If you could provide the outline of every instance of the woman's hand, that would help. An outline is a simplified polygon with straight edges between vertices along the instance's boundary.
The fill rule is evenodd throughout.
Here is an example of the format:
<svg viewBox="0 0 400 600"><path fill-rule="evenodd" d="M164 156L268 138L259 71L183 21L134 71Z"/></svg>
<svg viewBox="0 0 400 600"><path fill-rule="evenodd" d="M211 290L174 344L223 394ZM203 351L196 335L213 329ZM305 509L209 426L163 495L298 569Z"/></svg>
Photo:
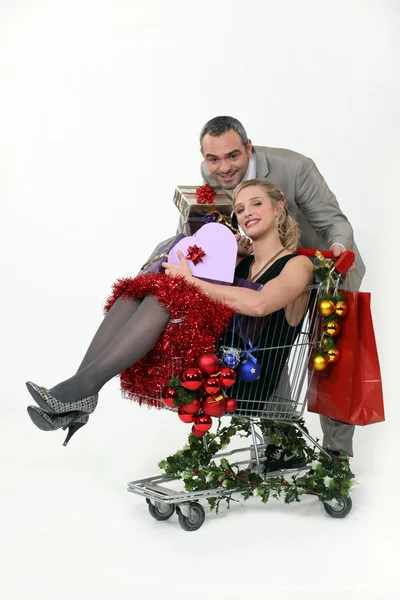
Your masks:
<svg viewBox="0 0 400 600"><path fill-rule="evenodd" d="M240 234L236 234L235 236L237 240L238 245L238 249L237 256L241 258L243 258L248 256L253 253L253 248L251 240L247 237L243 235L242 237Z"/></svg>
<svg viewBox="0 0 400 600"><path fill-rule="evenodd" d="M180 275L185 277L188 281L192 281L194 279L190 269L190 267L184 255L181 251L177 250L177 255L181 264L178 265L166 262L162 263L162 266L165 270L165 274L172 276Z"/></svg>

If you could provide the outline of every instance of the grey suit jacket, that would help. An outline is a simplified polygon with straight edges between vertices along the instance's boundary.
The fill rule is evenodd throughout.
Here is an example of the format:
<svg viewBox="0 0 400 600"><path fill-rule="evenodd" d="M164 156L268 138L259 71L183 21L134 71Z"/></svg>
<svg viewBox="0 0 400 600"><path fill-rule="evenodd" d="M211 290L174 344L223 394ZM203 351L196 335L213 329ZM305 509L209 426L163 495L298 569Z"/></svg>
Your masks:
<svg viewBox="0 0 400 600"><path fill-rule="evenodd" d="M352 289L359 289L363 277L365 273L365 267L353 238L353 230L348 220L341 210L335 196L331 191L315 164L311 159L293 151L285 149L255 146L254 150L256 158L256 178L260 180L270 180L274 186L284 193L287 200L290 213L298 222L300 227L300 245L304 247L326 250L334 243L340 243L346 248L355 252L356 271L352 271L350 279ZM210 174L204 160L201 165L201 172L203 181L218 189L219 184Z"/></svg>

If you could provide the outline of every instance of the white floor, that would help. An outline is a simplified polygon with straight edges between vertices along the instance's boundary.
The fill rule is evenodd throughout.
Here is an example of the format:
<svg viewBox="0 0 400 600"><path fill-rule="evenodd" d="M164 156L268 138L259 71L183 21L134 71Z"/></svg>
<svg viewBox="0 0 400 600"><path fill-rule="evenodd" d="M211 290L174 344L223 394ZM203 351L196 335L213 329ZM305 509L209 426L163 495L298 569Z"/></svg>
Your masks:
<svg viewBox="0 0 400 600"><path fill-rule="evenodd" d="M270 598L330 599L337 598L360 600L396 598L392 588L399 557L398 542L398 504L395 496L396 474L382 457L378 447L387 424L357 430L357 455L352 464L358 483L352 493L353 509L347 518L340 520L330 518L315 498L308 497L298 504L286 505L273 500L266 506L256 499L221 510L218 516L206 510L206 521L198 532L186 532L180 528L175 514L169 521L161 523L150 518L145 500L126 491L127 481L157 474L157 461L184 445L187 427L170 413L142 409L119 397L117 381L112 381L105 389L98 408L86 428L79 432L67 448L62 447L63 432L45 433L34 428L25 412L29 397L22 384L11 399L1 425L1 536L3 549L1 587L1 600L104 597L220 598L225 599ZM314 415L307 415L313 435L319 435L318 421ZM387 459L396 456L389 451Z"/></svg>

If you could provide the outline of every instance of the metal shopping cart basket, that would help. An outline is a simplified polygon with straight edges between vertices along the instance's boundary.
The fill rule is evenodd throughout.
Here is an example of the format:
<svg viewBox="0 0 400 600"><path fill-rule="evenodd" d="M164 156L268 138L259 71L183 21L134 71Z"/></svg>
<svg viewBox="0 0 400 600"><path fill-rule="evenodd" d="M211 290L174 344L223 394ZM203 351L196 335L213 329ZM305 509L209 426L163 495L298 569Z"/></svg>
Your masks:
<svg viewBox="0 0 400 600"><path fill-rule="evenodd" d="M219 343L217 349L221 353L226 347L227 337L249 340L256 349L257 362L261 369L261 376L254 382L237 380L231 395L239 402L233 417L247 424L248 435L253 443L249 446L215 454L212 459L222 461L225 457L245 453L245 459L234 462L234 468L251 470L267 481L278 476L282 483L288 484L284 477L297 477L300 472L311 472L315 465L309 460L297 468L281 469L277 472L268 472L265 467L268 457L264 454L268 442L262 435L264 423L273 423L290 429L295 428L307 442L307 447L318 451L328 466L332 461L332 456L311 437L304 425L302 419L313 374L310 364L310 358L317 348L321 347L325 334L321 326L321 315L318 308L322 296L326 293L327 285L325 281L306 288L301 296L277 318L258 318L242 317ZM178 491L168 486L183 479L166 472L153 477L128 482L128 491L146 498L150 514L159 521L168 520L176 511L181 527L188 531L197 530L204 522L205 512L200 500L221 500L239 492L243 493L243 489L227 488L222 485L208 489L189 491L182 489ZM352 505L350 496L339 495L323 502L324 509L331 517L342 518L350 512ZM328 276L334 286L334 294L341 280L354 260L354 253L346 251L329 271ZM171 360L171 374L177 374L180 370L180 357ZM151 400L158 408L166 408L160 398L144 398L144 402ZM300 250L302 254L315 255L315 250ZM206 452L208 443L206 436L201 439ZM323 252L324 258L333 258L333 253ZM179 328L179 320L174 324ZM314 455L309 451L308 458Z"/></svg>

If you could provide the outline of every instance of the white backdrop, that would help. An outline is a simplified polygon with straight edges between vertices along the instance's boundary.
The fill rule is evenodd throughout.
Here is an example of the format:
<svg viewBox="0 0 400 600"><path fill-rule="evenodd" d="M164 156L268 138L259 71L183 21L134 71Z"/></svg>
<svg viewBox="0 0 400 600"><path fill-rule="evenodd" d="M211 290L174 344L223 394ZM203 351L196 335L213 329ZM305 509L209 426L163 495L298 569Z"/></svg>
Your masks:
<svg viewBox="0 0 400 600"><path fill-rule="evenodd" d="M148 586L169 598L200 597L249 598L256 589L264 598L271 590L281 599L296 593L298 598L387 598L399 553L394 541L398 458L396 367L398 336L395 256L399 213L395 166L398 162L399 48L394 36L399 26L399 4L394 0L302 0L201 1L57 0L0 0L0 157L2 308L7 343L2 345L1 487L8 565L3 598L85 597L88 592L120 598L127 593L144 593ZM200 184L198 134L204 122L221 113L240 118L254 144L286 147L313 157L349 218L367 267L363 290L370 290L385 389L387 422L357 431L353 466L360 484L353 493L354 509L345 521L330 520L315 501L288 507L275 503L263 508L255 501L208 519L200 531L186 535L173 519L164 525L151 520L142 501L125 493L125 481L156 473L157 461L184 444L186 427L168 414L151 413L120 399L117 380L104 387L98 411L67 449L61 448L61 433L45 434L33 428L24 410L30 399L23 385L28 378L49 387L74 372L100 320L102 306L115 277L135 273L159 240L173 235L179 215L171 200L176 184ZM313 434L320 435L316 417L307 416ZM377 561L385 550L386 558L378 568Z"/></svg>

